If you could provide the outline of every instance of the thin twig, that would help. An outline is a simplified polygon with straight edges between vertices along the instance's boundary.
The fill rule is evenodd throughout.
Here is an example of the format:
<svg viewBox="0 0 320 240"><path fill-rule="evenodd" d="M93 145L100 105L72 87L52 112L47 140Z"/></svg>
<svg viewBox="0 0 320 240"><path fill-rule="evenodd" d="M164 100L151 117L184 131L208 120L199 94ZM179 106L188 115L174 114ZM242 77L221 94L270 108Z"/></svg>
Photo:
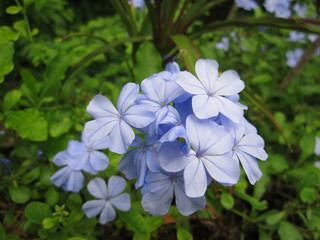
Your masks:
<svg viewBox="0 0 320 240"><path fill-rule="evenodd" d="M299 73L303 68L304 66L309 60L320 45L320 35L310 46L304 53L296 66L293 68L291 70L287 75L283 81L280 86L281 89L286 89L291 82Z"/></svg>

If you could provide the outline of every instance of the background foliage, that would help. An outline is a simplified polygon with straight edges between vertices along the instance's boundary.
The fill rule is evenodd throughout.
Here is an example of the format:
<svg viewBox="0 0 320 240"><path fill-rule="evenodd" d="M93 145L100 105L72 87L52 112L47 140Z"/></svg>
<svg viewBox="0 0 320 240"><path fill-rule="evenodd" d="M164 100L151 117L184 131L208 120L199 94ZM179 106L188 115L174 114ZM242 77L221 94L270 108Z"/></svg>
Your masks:
<svg viewBox="0 0 320 240"><path fill-rule="evenodd" d="M0 239L111 239L115 238L156 239L318 239L320 235L320 170L313 165L320 158L314 155L315 137L320 135L320 82L319 55L308 54L302 63L302 69L291 69L286 64L285 52L299 47L310 49L320 45L309 41L303 43L286 41L292 28L310 34L320 32L316 1L306 1L308 8L307 17L302 20L296 15L289 19L274 18L266 11L261 3L259 8L249 12L236 7L232 1L226 0L209 1L203 0L196 1L146 0L146 8L135 8L124 0L97 1L93 4L88 1L36 0L13 1L5 0L0 2L0 122L1 173L0 178ZM115 103L123 85L131 81L139 83L145 78L164 69L165 63L175 59L182 68L194 72L194 63L199 57L215 59L219 62L221 70L235 69L245 82L247 90L241 94L241 101L250 107L245 116L258 128L260 135L264 138L269 159L265 162L259 162L264 177L252 187L243 174L238 184L228 188L213 182L206 193L207 207L188 217L181 216L174 205L164 217L148 215L141 207L141 196L130 180L126 190L131 193L132 207L129 212L119 212L116 220L104 226L99 225L97 218L86 218L80 207L90 196L85 188L78 194L67 193L50 183L49 178L58 169L50 162L56 153L65 149L69 139L79 140L84 123L92 118L84 110L94 95L101 93ZM109 156L110 166L98 175L104 178L120 173L115 169L122 156L106 152ZM229 37L229 50L225 51L215 46L224 37ZM93 178L87 173L86 182Z"/></svg>

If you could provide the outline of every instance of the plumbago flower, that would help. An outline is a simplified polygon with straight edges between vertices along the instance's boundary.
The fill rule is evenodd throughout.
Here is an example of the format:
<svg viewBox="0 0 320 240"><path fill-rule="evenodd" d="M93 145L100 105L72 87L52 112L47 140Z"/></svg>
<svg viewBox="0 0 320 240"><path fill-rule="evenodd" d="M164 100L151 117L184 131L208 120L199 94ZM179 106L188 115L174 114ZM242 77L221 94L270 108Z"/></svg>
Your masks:
<svg viewBox="0 0 320 240"><path fill-rule="evenodd" d="M287 18L291 16L290 4L290 0L266 0L264 4L265 7L268 12L273 13L277 16L275 17Z"/></svg>
<svg viewBox="0 0 320 240"><path fill-rule="evenodd" d="M124 179L118 176L113 176L108 180L108 187L105 182L102 178L96 178L90 181L87 186L88 192L94 197L99 199L97 200L92 200L88 201L83 204L82 209L85 213L88 218L96 216L100 214L99 220L100 224L105 224L115 219L116 215L115 208L121 211L128 211L131 206L129 193L125 193L121 194L125 189L126 183Z"/></svg>
<svg viewBox="0 0 320 240"><path fill-rule="evenodd" d="M298 48L292 51L288 51L286 52L287 62L286 62L288 66L292 68L295 67L301 58L304 52L302 48Z"/></svg>
<svg viewBox="0 0 320 240"><path fill-rule="evenodd" d="M109 160L107 156L103 153L97 150L107 149L108 143L108 139L104 138L98 141L94 141L93 139L87 137L83 131L82 136L82 142L71 140L68 144L67 149L55 155L53 159L53 163L58 166L65 166L53 175L49 180L57 186L62 187L64 190L78 193L83 186L84 177L81 171L82 170L91 174L96 174L101 171L107 168L109 164Z"/></svg>
<svg viewBox="0 0 320 240"><path fill-rule="evenodd" d="M252 10L253 9L258 8L258 4L255 1L251 0L235 0L236 3L238 7L242 8L248 11Z"/></svg>

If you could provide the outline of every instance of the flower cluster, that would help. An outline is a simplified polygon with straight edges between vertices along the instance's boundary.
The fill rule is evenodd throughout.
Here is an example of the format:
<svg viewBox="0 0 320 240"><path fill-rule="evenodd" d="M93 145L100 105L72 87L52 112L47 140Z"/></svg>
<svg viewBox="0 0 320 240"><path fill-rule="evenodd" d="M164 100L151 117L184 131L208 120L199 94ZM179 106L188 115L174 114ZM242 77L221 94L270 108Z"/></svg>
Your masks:
<svg viewBox="0 0 320 240"><path fill-rule="evenodd" d="M291 16L292 14L290 8L290 0L266 0L264 4L265 7L268 12L273 13L274 13L276 17L285 18L287 18Z"/></svg>
<svg viewBox="0 0 320 240"><path fill-rule="evenodd" d="M238 94L246 87L237 72L229 70L219 74L217 61L207 59L198 59L195 68L197 77L187 71L181 71L177 63L168 64L165 71L153 75L141 81L141 93L139 93L139 85L134 83L127 83L120 92L116 108L109 99L101 95L95 96L88 105L87 111L94 119L85 124L83 135L91 141L90 150L101 149L100 144L105 143L104 147L115 153L124 155L119 163L118 168L129 180L137 179L135 186L141 189L142 199L141 204L146 211L154 215L163 215L168 212L173 199L179 211L184 215L189 215L205 207L206 203L204 195L210 182L214 180L226 186L237 184L241 173L240 168L240 163L252 185L263 176L258 165L257 159L266 160L268 156L264 149L264 141L257 133L257 129L244 118L244 111L248 108L240 103ZM116 194L110 193L102 179L95 179L88 184L88 191L99 200L90 201L84 204L83 209L88 217L95 216L101 212L100 222L104 223L113 219L115 215L113 207L123 210L129 210L128 198L118 194L125 188L120 186ZM84 151L89 157L88 144L83 143L81 148L69 146L67 150L58 154L53 161L58 165L66 165L67 171L91 170L98 171L107 166L107 161L100 158L92 158L95 163L84 158ZM66 155L74 154L74 148L83 154L81 161L77 158L78 165L70 159L66 162ZM68 181L64 184L55 176L58 172L51 179L57 185L66 188ZM114 199L122 198L119 202Z"/></svg>
<svg viewBox="0 0 320 240"><path fill-rule="evenodd" d="M237 6L246 10L249 11L251 10L259 7L257 3L253 0L235 0L235 2L237 5Z"/></svg>

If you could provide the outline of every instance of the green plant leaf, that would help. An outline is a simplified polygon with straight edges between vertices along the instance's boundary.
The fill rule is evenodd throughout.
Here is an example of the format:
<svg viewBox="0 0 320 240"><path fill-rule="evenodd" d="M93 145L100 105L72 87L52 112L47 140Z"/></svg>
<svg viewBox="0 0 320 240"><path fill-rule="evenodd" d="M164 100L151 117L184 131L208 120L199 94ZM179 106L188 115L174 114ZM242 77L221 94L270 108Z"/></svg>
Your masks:
<svg viewBox="0 0 320 240"><path fill-rule="evenodd" d="M139 83L146 78L152 75L157 72L160 72L162 69L162 60L161 56L158 52L152 42L145 42L141 44L140 45L136 54L137 58L137 63L135 67L134 68L134 73L136 82Z"/></svg>
<svg viewBox="0 0 320 240"><path fill-rule="evenodd" d="M13 15L18 14L23 8L20 6L10 6L6 8L6 13Z"/></svg>
<svg viewBox="0 0 320 240"><path fill-rule="evenodd" d="M1 222L0 224L0 239L5 240L6 240L6 233L4 228Z"/></svg>
<svg viewBox="0 0 320 240"><path fill-rule="evenodd" d="M53 187L51 187L46 191L45 196L46 202L51 206L55 205L55 203L56 205L59 199L59 194L55 188Z"/></svg>
<svg viewBox="0 0 320 240"><path fill-rule="evenodd" d="M267 202L265 201L260 202L254 198L244 192L237 189L237 186L234 190L234 194L238 197L248 202L254 209L262 211L266 209L267 209Z"/></svg>
<svg viewBox="0 0 320 240"><path fill-rule="evenodd" d="M304 187L300 192L300 198L302 201L302 202L306 203L310 203L310 204L314 202L317 198L317 192L314 188L308 187Z"/></svg>
<svg viewBox="0 0 320 240"><path fill-rule="evenodd" d="M42 222L43 228L45 229L49 229L53 227L57 224L57 221L53 218L45 218Z"/></svg>
<svg viewBox="0 0 320 240"><path fill-rule="evenodd" d="M28 204L25 209L25 214L28 219L33 222L38 224L42 224L42 222L44 219L52 216L52 212L49 206L49 205L46 204L41 202L32 202Z"/></svg>
<svg viewBox="0 0 320 240"><path fill-rule="evenodd" d="M14 46L13 42L9 42L5 43L0 43L0 82L1 84L4 80L4 76L11 72L14 68L13 58L14 50Z"/></svg>
<svg viewBox="0 0 320 240"><path fill-rule="evenodd" d="M192 234L183 227L181 225L177 224L177 239L180 240L193 240L193 238Z"/></svg>
<svg viewBox="0 0 320 240"><path fill-rule="evenodd" d="M18 20L20 21L16 21L13 26L14 29L20 33L20 36L24 37L28 37L27 26L26 21L24 20Z"/></svg>
<svg viewBox="0 0 320 240"><path fill-rule="evenodd" d="M231 209L234 205L234 200L232 196L228 193L226 192L222 192L221 196L220 201L223 207L227 209Z"/></svg>
<svg viewBox="0 0 320 240"><path fill-rule="evenodd" d="M135 232L139 233L143 235L149 235L148 226L144 218L143 217L135 208L131 207L131 208L129 211L125 212L119 211L117 212L121 218L125 221L128 227L129 228Z"/></svg>
<svg viewBox="0 0 320 240"><path fill-rule="evenodd" d="M195 46L189 38L185 36L181 35L175 35L170 37L172 38L172 39L177 46L181 55L183 59L183 61L188 71L195 75L195 64L196 62L200 57L199 51L197 50Z"/></svg>
<svg viewBox="0 0 320 240"><path fill-rule="evenodd" d="M38 98L37 99L36 84L36 80L32 74L28 69L23 68L22 70L21 68L20 74L23 80L27 87L30 91L31 95L31 100L32 98L33 103L36 103Z"/></svg>
<svg viewBox="0 0 320 240"><path fill-rule="evenodd" d="M302 164L309 156L313 155L315 147L315 135L316 134L312 133L305 132L299 142L299 145L301 150L301 154L299 160L297 164L298 166Z"/></svg>
<svg viewBox="0 0 320 240"><path fill-rule="evenodd" d="M5 109L9 109L13 106L20 100L21 96L21 92L18 90L15 89L10 91L5 95L4 102L4 107Z"/></svg>
<svg viewBox="0 0 320 240"><path fill-rule="evenodd" d="M271 155L268 160L270 161L272 167L275 172L279 173L287 169L289 169L289 165L285 157L286 156L284 156L280 154L274 154L276 155Z"/></svg>
<svg viewBox="0 0 320 240"><path fill-rule="evenodd" d="M45 141L47 138L48 133L47 128L47 124L46 120L42 117L38 110L30 108L27 109L19 111L9 111L5 114L6 118L5 126L8 128L11 127L18 132L21 137L24 138L34 141Z"/></svg>
<svg viewBox="0 0 320 240"><path fill-rule="evenodd" d="M279 212L275 212L275 213L271 215L266 218L266 223L269 225L273 225L277 223L285 216L285 212L283 211Z"/></svg>
<svg viewBox="0 0 320 240"><path fill-rule="evenodd" d="M11 198L15 203L19 203L20 204L25 203L29 200L31 196L31 192L29 188L24 186L9 186L9 193Z"/></svg>
<svg viewBox="0 0 320 240"><path fill-rule="evenodd" d="M294 240L303 240L303 238L295 226L295 225L292 224L286 221L282 221L278 230L278 234L279 234L281 240L289 240L287 239Z"/></svg>
<svg viewBox="0 0 320 240"><path fill-rule="evenodd" d="M53 137L57 137L60 136L65 133L72 127L73 123L69 118L65 118L60 122L59 122L52 124L49 131L51 136Z"/></svg>
<svg viewBox="0 0 320 240"><path fill-rule="evenodd" d="M1 26L0 29L0 43L6 43L10 41L14 41L18 40L18 39L20 35L19 33L15 31L11 28L7 26Z"/></svg>

